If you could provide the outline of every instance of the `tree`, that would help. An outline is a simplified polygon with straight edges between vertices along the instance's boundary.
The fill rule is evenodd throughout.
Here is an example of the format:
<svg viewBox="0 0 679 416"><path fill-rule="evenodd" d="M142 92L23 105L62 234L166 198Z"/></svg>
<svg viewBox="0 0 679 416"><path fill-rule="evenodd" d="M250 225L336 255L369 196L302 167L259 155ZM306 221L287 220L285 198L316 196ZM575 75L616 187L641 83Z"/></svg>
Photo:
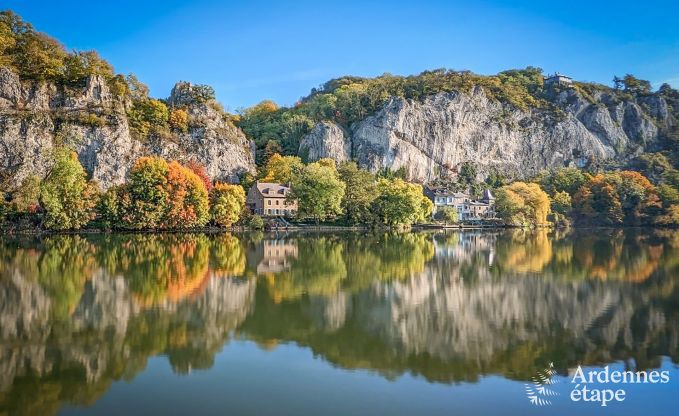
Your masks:
<svg viewBox="0 0 679 416"><path fill-rule="evenodd" d="M135 100L132 106L127 113L129 123L131 128L142 138L146 138L152 129L167 126L169 116L169 112L166 104L159 100L144 98L145 99Z"/></svg>
<svg viewBox="0 0 679 416"><path fill-rule="evenodd" d="M470 162L464 162L461 167L458 176L458 184L463 188L467 188L476 183L477 174L477 170L474 164Z"/></svg>
<svg viewBox="0 0 679 416"><path fill-rule="evenodd" d="M569 215L572 208L572 204L571 197L567 192L563 191L557 191L551 199L551 210L556 213L564 215Z"/></svg>
<svg viewBox="0 0 679 416"><path fill-rule="evenodd" d="M459 215L457 210L453 207L447 206L438 208L435 215L435 219L442 221L446 224L456 224L459 220Z"/></svg>
<svg viewBox="0 0 679 416"><path fill-rule="evenodd" d="M348 222L355 224L372 222L373 214L371 211L371 204L377 196L377 190L374 176L369 172L359 168L355 162L345 162L340 164L338 171L341 180L345 185L345 192L341 203L342 209Z"/></svg>
<svg viewBox="0 0 679 416"><path fill-rule="evenodd" d="M252 215L254 216L251 216L248 222L248 225L251 229L258 230L262 229L264 226L264 222L261 216L257 215Z"/></svg>
<svg viewBox="0 0 679 416"><path fill-rule="evenodd" d="M238 221L245 205L245 193L242 187L238 185L234 185L223 183L217 183L212 190L210 194L210 207L212 220L219 226L224 227L229 227Z"/></svg>
<svg viewBox="0 0 679 416"><path fill-rule="evenodd" d="M622 80L622 84L624 85L624 90L636 94L649 94L651 91L651 85L649 81L639 79L634 76L630 74L626 74Z"/></svg>
<svg viewBox="0 0 679 416"><path fill-rule="evenodd" d="M345 192L345 185L340 179L337 170L326 164L316 162L308 165L302 169L300 173L294 176L292 182L291 191L288 197L289 200L296 200L298 205L298 216L303 217L310 217L317 221L322 221L329 217L341 214L341 202Z"/></svg>
<svg viewBox="0 0 679 416"><path fill-rule="evenodd" d="M168 208L169 196L167 182L167 177L169 168L168 164L164 159L156 157L143 157L138 159L130 170L128 184L120 197L121 207L121 224L128 228L142 229L147 228L158 228Z"/></svg>
<svg viewBox="0 0 679 416"><path fill-rule="evenodd" d="M551 172L544 176L540 182L540 184L545 191L550 195L554 195L558 192L565 192L572 196L573 196L586 180L586 178L582 171L576 168L570 167L562 167Z"/></svg>
<svg viewBox="0 0 679 416"><path fill-rule="evenodd" d="M40 207L40 201L41 179L36 175L30 175L21 182L21 184L16 191L12 193L11 205L14 212L25 213L33 214L39 211Z"/></svg>
<svg viewBox="0 0 679 416"><path fill-rule="evenodd" d="M632 171L620 171L598 174L592 177L581 187L573 198L573 204L579 222L602 224L639 224L649 222L652 217L658 214L661 207L660 200L655 188L648 179L638 172Z"/></svg>
<svg viewBox="0 0 679 416"><path fill-rule="evenodd" d="M550 201L548 196L536 183L515 182L501 188L497 191L495 207L499 217L509 224L521 226L531 225L532 226L547 224L547 218L550 208Z"/></svg>
<svg viewBox="0 0 679 416"><path fill-rule="evenodd" d="M199 177L204 184L209 193L213 186L212 184L212 180L208 174L204 165L194 159L193 159L186 162L186 167Z"/></svg>
<svg viewBox="0 0 679 416"><path fill-rule="evenodd" d="M203 181L193 172L176 161L172 161L168 165L167 180L168 208L161 222L161 228L187 228L204 226L209 220L209 202L207 189Z"/></svg>
<svg viewBox="0 0 679 416"><path fill-rule="evenodd" d="M299 157L293 156L282 156L279 154L273 154L264 169L264 174L261 180L262 182L291 183L293 180L295 175L303 169L304 165Z"/></svg>
<svg viewBox="0 0 679 416"><path fill-rule="evenodd" d="M45 211L44 224L45 228L58 230L79 229L85 225L94 218L94 208L97 202L98 190L95 184L87 181L85 171L78 160L75 152L65 148L60 148L55 151L53 167L40 187L40 202Z"/></svg>
<svg viewBox="0 0 679 416"><path fill-rule="evenodd" d="M420 185L409 183L399 178L391 180L382 178L378 180L377 186L378 190L378 197L372 202L373 210L378 220L384 224L393 226L396 225L409 226L417 222L425 221L431 214L433 205L429 199L424 196Z"/></svg>

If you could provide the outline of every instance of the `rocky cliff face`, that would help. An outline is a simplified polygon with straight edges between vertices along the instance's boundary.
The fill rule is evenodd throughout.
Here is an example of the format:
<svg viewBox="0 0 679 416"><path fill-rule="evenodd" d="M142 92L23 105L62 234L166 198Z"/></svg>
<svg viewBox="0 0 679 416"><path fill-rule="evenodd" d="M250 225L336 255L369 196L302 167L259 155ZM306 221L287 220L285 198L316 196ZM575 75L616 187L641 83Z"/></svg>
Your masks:
<svg viewBox="0 0 679 416"><path fill-rule="evenodd" d="M318 124L300 143L300 154L308 154L310 160L326 157L342 160L351 158L370 170L405 168L410 179L425 182L444 176L455 176L463 162L473 162L483 177L494 169L509 176L520 177L536 173L543 169L564 166L580 166L610 160L622 162L645 150L652 149L660 138L661 127L673 126L675 119L665 100L659 95L622 99L616 94L602 90L587 99L574 88L554 91L550 101L553 106L548 110L522 110L489 98L479 86L468 93L438 93L421 101L393 98L377 113L353 124L347 130L327 120Z"/></svg>
<svg viewBox="0 0 679 416"><path fill-rule="evenodd" d="M131 133L126 113L131 105L131 101L112 94L103 78L99 76L89 77L84 88L72 88L45 83L22 82L17 75L6 68L0 68L0 173L14 187L31 174L45 175L50 167L50 150L58 143L68 141L76 148L80 161L88 172L103 188L122 183L133 162L140 156L157 155L184 161L192 159L204 164L209 174L218 180L236 180L240 173L254 170L254 152L252 144L239 129L233 126L211 102L188 101L186 93L192 86L186 83L177 84L168 100L169 105L180 104L189 114L189 127L187 133L176 133L169 137L156 137L152 135L147 139L136 139Z"/></svg>

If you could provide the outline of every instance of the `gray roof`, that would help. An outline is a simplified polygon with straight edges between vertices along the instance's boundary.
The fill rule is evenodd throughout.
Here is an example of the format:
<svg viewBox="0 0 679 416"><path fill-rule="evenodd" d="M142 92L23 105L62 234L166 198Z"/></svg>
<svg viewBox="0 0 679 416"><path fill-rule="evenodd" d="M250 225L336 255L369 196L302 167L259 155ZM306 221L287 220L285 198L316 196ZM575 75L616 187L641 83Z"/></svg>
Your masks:
<svg viewBox="0 0 679 416"><path fill-rule="evenodd" d="M279 183L258 182L256 185L257 189L263 196L270 197L285 197L288 192L291 189L287 186Z"/></svg>

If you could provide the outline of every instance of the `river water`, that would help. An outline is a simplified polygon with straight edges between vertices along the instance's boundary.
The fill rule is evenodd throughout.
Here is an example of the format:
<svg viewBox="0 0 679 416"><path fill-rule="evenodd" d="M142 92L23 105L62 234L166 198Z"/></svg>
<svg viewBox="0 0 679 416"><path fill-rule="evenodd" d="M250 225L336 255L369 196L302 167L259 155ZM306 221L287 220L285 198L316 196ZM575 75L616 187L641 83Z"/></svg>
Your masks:
<svg viewBox="0 0 679 416"><path fill-rule="evenodd" d="M360 233L304 233L67 235L0 239L0 415L98 414L333 415L446 415L675 414L679 399L679 230L600 230L561 231L485 231L390 234ZM593 371L637 377L626 383L598 380L579 384L578 369L587 377ZM624 400L600 400L622 389ZM654 372L667 379L643 382L639 377L654 377ZM582 386L588 388L591 401L582 399Z"/></svg>

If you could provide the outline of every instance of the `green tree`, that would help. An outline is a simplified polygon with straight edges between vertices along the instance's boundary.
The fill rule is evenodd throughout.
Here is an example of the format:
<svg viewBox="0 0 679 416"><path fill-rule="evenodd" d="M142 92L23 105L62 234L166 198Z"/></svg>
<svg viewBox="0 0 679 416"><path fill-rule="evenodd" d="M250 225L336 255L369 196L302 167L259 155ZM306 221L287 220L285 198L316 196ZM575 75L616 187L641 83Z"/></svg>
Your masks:
<svg viewBox="0 0 679 416"><path fill-rule="evenodd" d="M377 186L378 190L378 197L372 202L373 210L379 221L384 224L393 226L398 225L409 226L417 222L426 220L431 214L433 205L429 199L424 196L420 185L409 183L399 178L392 180L382 178L378 180Z"/></svg>
<svg viewBox="0 0 679 416"><path fill-rule="evenodd" d="M545 175L540 182L540 184L545 191L550 195L554 195L559 192L566 192L572 197L585 182L586 178L583 172L577 168L569 167L562 167L564 168L559 168Z"/></svg>
<svg viewBox="0 0 679 416"><path fill-rule="evenodd" d="M254 216L251 216L248 222L248 227L255 230L261 230L264 226L264 222L261 216L257 215L252 215Z"/></svg>
<svg viewBox="0 0 679 416"><path fill-rule="evenodd" d="M458 176L458 183L462 188L466 188L476 184L477 170L474 164L470 162L464 162L461 167Z"/></svg>
<svg viewBox="0 0 679 416"><path fill-rule="evenodd" d="M131 128L142 138L146 138L153 129L166 128L168 125L169 111L166 105L160 100L144 98L145 99L135 100L132 106L127 113L129 123Z"/></svg>
<svg viewBox="0 0 679 416"><path fill-rule="evenodd" d="M551 199L551 210L556 213L564 215L569 215L572 208L572 204L571 197L567 192L563 191L557 191Z"/></svg>
<svg viewBox="0 0 679 416"><path fill-rule="evenodd" d="M64 148L60 148L55 151L54 158L54 165L40 187L40 202L45 211L44 226L49 229L61 230L72 229L79 229L85 225L94 218L94 208L97 202L98 192L96 185L87 181L87 176L74 151Z"/></svg>
<svg viewBox="0 0 679 416"><path fill-rule="evenodd" d="M334 166L330 166L319 161L319 162L312 163L303 168L299 174L294 176L292 182L291 191L288 197L291 200L296 200L298 204L298 217L310 217L317 221L322 221L330 217L341 214L341 202L345 192L345 185L340 179L337 171Z"/></svg>
<svg viewBox="0 0 679 416"><path fill-rule="evenodd" d="M210 194L210 206L212 219L218 226L225 227L229 227L238 221L245 205L245 193L243 189L240 185L234 185L222 183L217 183L212 190Z"/></svg>
<svg viewBox="0 0 679 416"><path fill-rule="evenodd" d="M338 171L340 178L345 185L345 192L343 197L341 206L348 222L356 224L359 223L367 223L373 221L373 215L371 211L371 204L377 196L377 189L374 176L369 172L359 168L355 162L345 162L340 164Z"/></svg>
<svg viewBox="0 0 679 416"><path fill-rule="evenodd" d="M459 220L459 216L458 211L453 207L445 206L437 209L437 210L434 216L436 220L442 221L446 224L456 224Z"/></svg>
<svg viewBox="0 0 679 416"><path fill-rule="evenodd" d="M129 177L125 192L121 197L121 210L122 215L121 222L125 227L141 229L148 228L156 228L160 226L165 213L168 209L169 197L167 179L169 168L168 164L164 159L155 157L142 157L136 161L129 173Z"/></svg>

